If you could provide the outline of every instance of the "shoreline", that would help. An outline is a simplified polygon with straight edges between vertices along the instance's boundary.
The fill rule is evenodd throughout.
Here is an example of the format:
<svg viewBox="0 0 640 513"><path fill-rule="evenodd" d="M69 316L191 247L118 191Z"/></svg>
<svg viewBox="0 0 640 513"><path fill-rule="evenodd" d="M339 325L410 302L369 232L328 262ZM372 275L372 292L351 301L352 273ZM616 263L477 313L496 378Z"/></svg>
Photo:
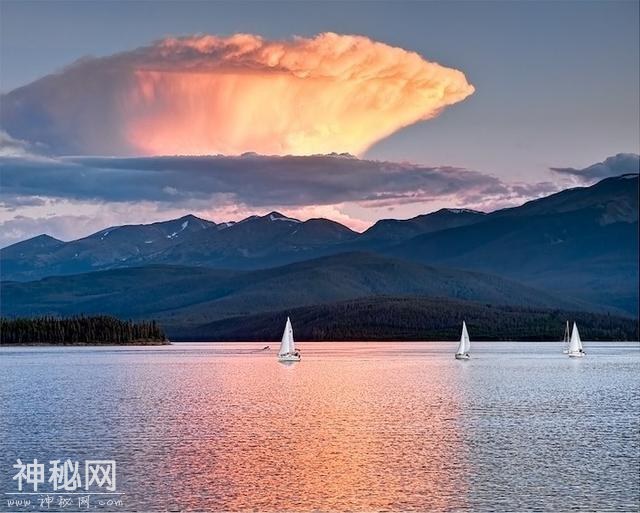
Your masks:
<svg viewBox="0 0 640 513"><path fill-rule="evenodd" d="M196 341L190 340L176 340L172 341L122 344L117 343L103 344L74 343L64 344L29 343L19 344L0 344L0 348L5 347L133 347L156 346L165 346L187 344L269 344L269 341L241 340L210 340L212 341L200 340ZM373 344L398 343L407 344L424 343L453 344L458 342L458 340L341 340L329 341L325 340L307 341L301 340L296 343L307 344L347 344L351 343L362 344ZM562 344L562 341L552 340L474 340L474 342L481 343L531 343ZM585 343L621 343L640 344L639 340L586 340ZM277 345L277 342L271 342L271 344Z"/></svg>
<svg viewBox="0 0 640 513"><path fill-rule="evenodd" d="M14 344L0 343L0 347L81 347L85 346L90 347L114 347L137 346L155 346L172 345L172 341L138 341L130 343L119 343L115 342L111 343L53 343L40 343L38 342Z"/></svg>
<svg viewBox="0 0 640 513"><path fill-rule="evenodd" d="M316 339L316 340L300 338L295 337L296 343L404 343L422 343L426 342L441 343L448 343L459 342L459 337L455 338L423 339L403 339L399 338L379 339L335 339L331 340L325 339ZM281 341L273 339L211 339L213 340L181 338L171 338L171 344L188 343L248 343L278 345ZM563 343L562 339L534 339L530 338L518 339L491 339L479 337L471 339L474 342L494 342L503 343L524 342L547 343ZM585 340L588 342L640 342L638 339L630 340L626 339L614 338L607 339L599 338Z"/></svg>

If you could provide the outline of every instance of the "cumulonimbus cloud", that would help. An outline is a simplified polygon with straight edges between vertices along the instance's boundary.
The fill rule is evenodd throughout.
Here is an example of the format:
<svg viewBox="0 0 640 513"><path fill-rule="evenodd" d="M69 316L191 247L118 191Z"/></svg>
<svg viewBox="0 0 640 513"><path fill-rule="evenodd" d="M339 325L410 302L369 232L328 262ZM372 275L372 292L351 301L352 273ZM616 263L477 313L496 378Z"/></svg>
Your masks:
<svg viewBox="0 0 640 513"><path fill-rule="evenodd" d="M247 152L302 155L336 152L360 155L375 142L408 125L436 116L441 110L468 97L475 91L462 72L430 62L416 53L358 36L325 33L312 37L273 42L254 35L239 34L228 37L198 36L165 39L153 45L103 58L84 59L59 72L3 95L0 124L13 137L47 145L54 154L96 155L220 154L235 155Z"/></svg>

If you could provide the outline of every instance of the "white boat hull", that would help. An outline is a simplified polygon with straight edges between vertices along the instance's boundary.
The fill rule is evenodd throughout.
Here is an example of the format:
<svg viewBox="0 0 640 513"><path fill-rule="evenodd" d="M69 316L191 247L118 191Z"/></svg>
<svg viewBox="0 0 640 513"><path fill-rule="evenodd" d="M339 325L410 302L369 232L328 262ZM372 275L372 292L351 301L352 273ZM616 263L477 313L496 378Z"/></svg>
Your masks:
<svg viewBox="0 0 640 513"><path fill-rule="evenodd" d="M299 356L293 355L283 355L278 357L279 362L296 362L300 361L301 357L298 355Z"/></svg>
<svg viewBox="0 0 640 513"><path fill-rule="evenodd" d="M455 358L459 360L468 360L470 359L470 355L468 354L455 354Z"/></svg>
<svg viewBox="0 0 640 513"><path fill-rule="evenodd" d="M587 354L583 352L568 352L568 356L571 358L580 358L585 356Z"/></svg>

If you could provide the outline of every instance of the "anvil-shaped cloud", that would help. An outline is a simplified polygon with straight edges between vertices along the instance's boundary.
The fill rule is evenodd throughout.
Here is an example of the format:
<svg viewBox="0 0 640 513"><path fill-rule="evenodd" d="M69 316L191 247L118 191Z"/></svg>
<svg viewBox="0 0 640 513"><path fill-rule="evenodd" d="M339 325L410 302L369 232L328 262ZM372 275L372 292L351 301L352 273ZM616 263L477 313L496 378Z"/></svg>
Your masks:
<svg viewBox="0 0 640 513"><path fill-rule="evenodd" d="M246 152L301 155L342 152L360 155L375 142L410 124L436 116L442 109L465 99L475 91L462 72L423 59L420 55L359 36L324 33L312 38L300 37L285 41L270 41L254 35L239 34L228 37L198 36L165 39L145 47L103 58L88 58L1 97L0 125L13 137L47 146L52 154L99 155L149 155L240 154Z"/></svg>

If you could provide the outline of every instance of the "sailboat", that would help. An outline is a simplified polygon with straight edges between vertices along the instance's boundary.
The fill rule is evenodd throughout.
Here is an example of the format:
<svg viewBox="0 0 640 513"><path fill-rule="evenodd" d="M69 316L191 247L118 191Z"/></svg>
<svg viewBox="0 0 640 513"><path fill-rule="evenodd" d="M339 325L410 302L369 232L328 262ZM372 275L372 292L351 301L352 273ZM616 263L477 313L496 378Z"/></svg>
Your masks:
<svg viewBox="0 0 640 513"><path fill-rule="evenodd" d="M470 347L470 341L465 321L463 321L462 332L458 348L455 355L455 358L461 360L468 360L470 357L469 353Z"/></svg>
<svg viewBox="0 0 640 513"><path fill-rule="evenodd" d="M281 362L296 362L301 360L300 353L295 348L292 325L289 316L287 319L278 355L278 360Z"/></svg>
<svg viewBox="0 0 640 513"><path fill-rule="evenodd" d="M566 325L563 342L564 342L563 353L564 354L568 354L569 350L570 336L570 332L569 321L566 321Z"/></svg>
<svg viewBox="0 0 640 513"><path fill-rule="evenodd" d="M577 326L575 322L574 322L568 349L568 356L573 358L578 357L582 357L586 354L583 350L582 344Z"/></svg>

